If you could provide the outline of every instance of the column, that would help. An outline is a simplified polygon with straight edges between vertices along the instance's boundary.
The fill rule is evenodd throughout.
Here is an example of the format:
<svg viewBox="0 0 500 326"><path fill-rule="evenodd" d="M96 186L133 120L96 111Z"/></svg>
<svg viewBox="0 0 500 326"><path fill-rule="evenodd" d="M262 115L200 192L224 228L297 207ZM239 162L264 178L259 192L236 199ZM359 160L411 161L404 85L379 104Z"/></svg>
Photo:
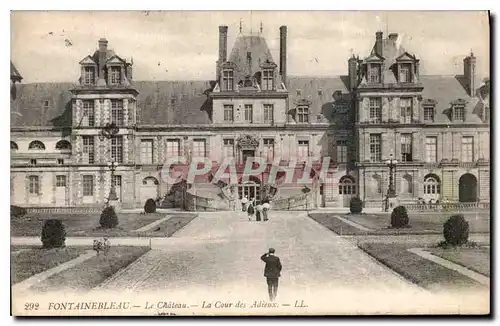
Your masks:
<svg viewBox="0 0 500 326"><path fill-rule="evenodd" d="M95 99L94 102L94 123L97 127L101 126L101 104L99 99Z"/></svg>
<svg viewBox="0 0 500 326"><path fill-rule="evenodd" d="M127 98L124 98L123 101L123 116L124 122L123 120L124 126L128 126L129 122L129 109L128 104L129 102Z"/></svg>
<svg viewBox="0 0 500 326"><path fill-rule="evenodd" d="M415 121L420 121L420 116L419 118L420 113L418 97L417 96L413 96L412 99L412 120Z"/></svg>
<svg viewBox="0 0 500 326"><path fill-rule="evenodd" d="M477 161L480 156L480 136L479 132L476 131L474 134L473 143L473 161Z"/></svg>
<svg viewBox="0 0 500 326"><path fill-rule="evenodd" d="M364 146L364 154L361 160L361 161L370 160L370 136L369 132L365 130L364 132L363 130L364 136L364 141L365 139Z"/></svg>
<svg viewBox="0 0 500 326"><path fill-rule="evenodd" d="M421 157L420 152L420 147L419 143L420 143L419 133L417 132L413 132L411 133L412 151L412 157L413 161L419 161Z"/></svg>
<svg viewBox="0 0 500 326"><path fill-rule="evenodd" d="M393 146L393 141L392 143L387 132L382 132L381 135L381 157L382 161L387 159L388 158L390 153Z"/></svg>
<svg viewBox="0 0 500 326"><path fill-rule="evenodd" d="M75 102L75 107L74 114L75 118L74 125L79 126L82 119L82 100L77 99Z"/></svg>
<svg viewBox="0 0 500 326"><path fill-rule="evenodd" d="M388 121L389 115L389 101L387 97L382 97L382 115L381 120L384 121Z"/></svg>
<svg viewBox="0 0 500 326"><path fill-rule="evenodd" d="M441 133L440 132L437 136L437 157L436 157L438 164L443 158L444 145L443 138L443 134Z"/></svg>

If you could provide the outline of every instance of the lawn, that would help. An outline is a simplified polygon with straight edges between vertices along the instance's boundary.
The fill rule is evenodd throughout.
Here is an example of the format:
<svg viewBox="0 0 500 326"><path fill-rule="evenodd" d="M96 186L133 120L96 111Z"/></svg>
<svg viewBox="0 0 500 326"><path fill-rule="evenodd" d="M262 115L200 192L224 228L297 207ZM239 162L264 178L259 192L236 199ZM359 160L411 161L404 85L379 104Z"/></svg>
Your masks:
<svg viewBox="0 0 500 326"><path fill-rule="evenodd" d="M333 216L336 214L326 213L312 213L308 216L325 227L338 234L345 235L365 235L368 233L348 224Z"/></svg>
<svg viewBox="0 0 500 326"><path fill-rule="evenodd" d="M490 249L485 247L480 247L478 248L457 248L459 249L452 248L448 249L434 248L430 248L426 250L429 251L433 254L440 257L489 277L490 275Z"/></svg>
<svg viewBox="0 0 500 326"><path fill-rule="evenodd" d="M135 232L136 236L145 237L169 237L192 221L197 215L192 213L184 213L178 214L173 216L167 220L147 231L141 232Z"/></svg>
<svg viewBox="0 0 500 326"><path fill-rule="evenodd" d="M368 234L410 234L437 233L441 234L443 230L443 225L445 222L452 214L448 213L439 213L431 212L423 214L421 213L413 213L409 212L410 228L398 229L390 229L390 215L374 214L363 214L357 215L353 214L342 215L340 216L374 231ZM490 221L489 212L481 212L476 215L476 213L465 213L464 215L469 224L471 234L472 233L490 233Z"/></svg>
<svg viewBox="0 0 500 326"><path fill-rule="evenodd" d="M18 283L32 276L57 266L61 264L76 258L85 252L85 248L72 247L58 248L53 249L31 248L11 247L11 283L14 284Z"/></svg>
<svg viewBox="0 0 500 326"><path fill-rule="evenodd" d="M429 290L455 289L476 288L487 289L487 287L456 271L447 268L417 255L406 250L412 245L363 243L358 246L380 262L409 280Z"/></svg>
<svg viewBox="0 0 500 326"><path fill-rule="evenodd" d="M99 223L100 213L96 214L51 214L51 216L39 214L30 214L29 216L21 218L11 218L11 236L40 236L44 220L53 218L62 220L66 228L67 236L124 236L131 235L131 231L138 229L165 217L165 213L155 213L142 215L138 213L118 213L119 224L117 228L110 230L105 230L101 229Z"/></svg>
<svg viewBox="0 0 500 326"><path fill-rule="evenodd" d="M117 247L111 247L107 255L101 254L93 257L74 267L53 275L40 283L29 289L38 292L46 292L66 290L74 292L85 292L90 290L97 286L113 275L121 269L129 265L150 250L148 247L115 246Z"/></svg>

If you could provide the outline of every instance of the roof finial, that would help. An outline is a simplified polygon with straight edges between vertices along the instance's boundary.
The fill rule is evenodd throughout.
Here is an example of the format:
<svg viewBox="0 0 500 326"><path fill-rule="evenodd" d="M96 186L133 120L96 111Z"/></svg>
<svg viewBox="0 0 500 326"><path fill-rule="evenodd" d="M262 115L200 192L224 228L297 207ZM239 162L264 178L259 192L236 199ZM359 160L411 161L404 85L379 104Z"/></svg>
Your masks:
<svg viewBox="0 0 500 326"><path fill-rule="evenodd" d="M260 25L260 34L264 33L263 32L263 25L261 20Z"/></svg>
<svg viewBox="0 0 500 326"><path fill-rule="evenodd" d="M239 33L241 34L242 32L242 19L240 19Z"/></svg>

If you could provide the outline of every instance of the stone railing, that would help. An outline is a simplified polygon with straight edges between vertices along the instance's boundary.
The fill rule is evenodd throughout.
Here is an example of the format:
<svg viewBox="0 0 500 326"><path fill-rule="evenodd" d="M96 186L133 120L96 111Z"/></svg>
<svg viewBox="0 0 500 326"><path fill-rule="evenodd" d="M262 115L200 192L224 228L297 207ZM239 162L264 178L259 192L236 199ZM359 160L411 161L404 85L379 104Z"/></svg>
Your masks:
<svg viewBox="0 0 500 326"><path fill-rule="evenodd" d="M313 191L307 193L292 197L275 200L271 201L271 210L308 210L316 208L316 204L314 198Z"/></svg>
<svg viewBox="0 0 500 326"><path fill-rule="evenodd" d="M230 210L231 203L223 199L219 199L203 197L199 195L195 195L189 192L186 192L186 211L225 211Z"/></svg>
<svg viewBox="0 0 500 326"><path fill-rule="evenodd" d="M87 214L100 213L103 208L102 204L101 206L85 206L63 207L26 207L27 213L46 214Z"/></svg>
<svg viewBox="0 0 500 326"><path fill-rule="evenodd" d="M438 211L459 212L463 211L484 210L490 210L490 202L465 202L463 203L449 203L427 204L408 204L404 205L408 211Z"/></svg>

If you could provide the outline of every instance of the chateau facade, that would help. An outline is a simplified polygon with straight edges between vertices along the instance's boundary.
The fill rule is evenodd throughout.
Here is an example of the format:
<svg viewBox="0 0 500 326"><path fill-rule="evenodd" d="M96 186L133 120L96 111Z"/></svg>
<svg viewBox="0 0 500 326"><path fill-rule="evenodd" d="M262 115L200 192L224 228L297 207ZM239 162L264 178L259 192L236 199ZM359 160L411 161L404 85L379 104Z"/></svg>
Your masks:
<svg viewBox="0 0 500 326"><path fill-rule="evenodd" d="M319 206L347 206L351 197L359 195L369 206L381 206L388 186L389 170L385 163L391 153L399 161L395 173L395 188L400 201L410 203L420 201L489 201L489 83L480 84L475 73L475 58L472 54L464 59L464 76L420 76L418 58L397 45L397 34L390 34L386 39L377 31L374 48L364 59L349 57L347 75L327 78L287 77L287 27L280 27L280 53L277 61L273 58L263 35L239 35L228 56L227 26L219 26L219 52L214 81L134 81L133 65L110 49L106 39L98 40L98 50L79 61L81 76L77 83L16 84L23 78L11 63L11 204L29 207L103 206L113 183L123 208L142 207L148 198L161 198L162 206L179 206L189 209L238 209L241 197L259 198L266 192L279 209L311 208ZM168 183L163 166L168 157L185 156L189 162L202 156L212 163L211 169L191 183ZM248 157L264 158L268 165L249 179L213 183L215 171L224 159L234 157L235 168L240 174ZM310 184L295 183L306 165L312 167ZM277 182L267 182L274 168L278 172ZM287 173L294 175L291 182L282 181ZM325 175L320 172L323 162L329 170ZM117 166L112 173L109 165L113 161Z"/></svg>

